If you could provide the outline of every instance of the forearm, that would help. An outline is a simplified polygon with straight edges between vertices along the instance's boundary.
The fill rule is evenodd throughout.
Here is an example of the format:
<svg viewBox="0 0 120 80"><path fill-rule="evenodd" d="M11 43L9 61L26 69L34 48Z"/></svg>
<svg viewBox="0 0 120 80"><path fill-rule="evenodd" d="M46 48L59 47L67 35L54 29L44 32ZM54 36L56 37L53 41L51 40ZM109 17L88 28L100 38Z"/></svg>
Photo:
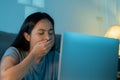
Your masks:
<svg viewBox="0 0 120 80"><path fill-rule="evenodd" d="M21 80L26 74L28 72L28 69L30 69L30 68L33 64L35 64L36 61L36 58L33 55L29 55L21 62L20 63L14 66L13 66L12 67L7 69L7 70L3 71L3 75L2 75L3 78L7 78L5 80ZM3 79L4 80L4 79Z"/></svg>

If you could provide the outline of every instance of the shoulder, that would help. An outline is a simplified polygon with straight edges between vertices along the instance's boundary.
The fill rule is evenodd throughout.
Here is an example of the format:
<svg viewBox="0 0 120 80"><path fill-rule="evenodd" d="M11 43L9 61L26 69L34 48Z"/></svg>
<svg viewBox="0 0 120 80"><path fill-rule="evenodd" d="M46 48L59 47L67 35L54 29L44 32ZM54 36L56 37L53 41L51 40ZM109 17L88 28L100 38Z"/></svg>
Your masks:
<svg viewBox="0 0 120 80"><path fill-rule="evenodd" d="M14 47L10 47L5 51L4 56L8 55L17 54L19 53L18 49Z"/></svg>
<svg viewBox="0 0 120 80"><path fill-rule="evenodd" d="M18 64L19 60L19 58L18 60L16 55L18 52L17 48L13 47L9 47L6 51L2 58L0 68L1 66L1 72L6 70L11 67L17 64Z"/></svg>
<svg viewBox="0 0 120 80"><path fill-rule="evenodd" d="M20 54L18 49L14 47L9 47L5 52L3 56L3 58L7 56L8 56L15 59L18 63L19 59L19 54Z"/></svg>
<svg viewBox="0 0 120 80"><path fill-rule="evenodd" d="M10 47L5 51L13 51L18 52L18 49L12 46Z"/></svg>

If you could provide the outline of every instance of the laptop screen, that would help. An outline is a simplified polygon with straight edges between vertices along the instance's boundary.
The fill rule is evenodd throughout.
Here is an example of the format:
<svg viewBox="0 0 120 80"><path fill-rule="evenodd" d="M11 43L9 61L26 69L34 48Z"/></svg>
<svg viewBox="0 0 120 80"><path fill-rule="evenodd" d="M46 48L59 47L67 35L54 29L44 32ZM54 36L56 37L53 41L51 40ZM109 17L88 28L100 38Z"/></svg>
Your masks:
<svg viewBox="0 0 120 80"><path fill-rule="evenodd" d="M58 80L116 80L117 73L118 55L118 51L119 41L116 39L108 38L97 36L90 35L77 33L69 32L64 32L62 36L61 50L60 57L60 63L58 76Z"/></svg>

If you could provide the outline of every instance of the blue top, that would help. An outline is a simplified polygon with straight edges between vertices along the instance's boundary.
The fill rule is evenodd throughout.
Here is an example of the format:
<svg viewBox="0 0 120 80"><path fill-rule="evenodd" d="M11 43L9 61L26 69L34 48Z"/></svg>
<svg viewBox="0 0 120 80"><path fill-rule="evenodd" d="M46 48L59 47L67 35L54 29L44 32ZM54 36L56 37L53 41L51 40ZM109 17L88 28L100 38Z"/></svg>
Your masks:
<svg viewBox="0 0 120 80"><path fill-rule="evenodd" d="M32 65L32 66L29 70L27 74L26 74L22 80L57 80L58 72L58 66L59 56L59 52L57 51L51 51L41 59L40 63ZM24 51L18 50L17 48L13 47L9 47L6 52L5 51L4 58L6 56L10 56L14 58L17 62L18 63L19 63L26 57L26 53L25 55Z"/></svg>

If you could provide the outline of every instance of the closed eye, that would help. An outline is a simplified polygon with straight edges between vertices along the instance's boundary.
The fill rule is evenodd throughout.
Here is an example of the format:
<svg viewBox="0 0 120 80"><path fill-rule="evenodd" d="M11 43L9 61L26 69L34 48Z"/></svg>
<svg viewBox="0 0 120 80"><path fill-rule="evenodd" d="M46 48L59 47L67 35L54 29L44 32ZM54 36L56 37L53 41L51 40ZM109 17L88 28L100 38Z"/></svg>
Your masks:
<svg viewBox="0 0 120 80"><path fill-rule="evenodd" d="M38 33L39 35L43 35L45 31L44 30L40 30Z"/></svg>
<svg viewBox="0 0 120 80"><path fill-rule="evenodd" d="M51 35L55 34L54 33L54 30L52 29L47 32Z"/></svg>
<svg viewBox="0 0 120 80"><path fill-rule="evenodd" d="M46 32L50 35L53 35L54 34L54 30L52 29L48 30L40 29L38 32L39 35L44 35L45 31Z"/></svg>

